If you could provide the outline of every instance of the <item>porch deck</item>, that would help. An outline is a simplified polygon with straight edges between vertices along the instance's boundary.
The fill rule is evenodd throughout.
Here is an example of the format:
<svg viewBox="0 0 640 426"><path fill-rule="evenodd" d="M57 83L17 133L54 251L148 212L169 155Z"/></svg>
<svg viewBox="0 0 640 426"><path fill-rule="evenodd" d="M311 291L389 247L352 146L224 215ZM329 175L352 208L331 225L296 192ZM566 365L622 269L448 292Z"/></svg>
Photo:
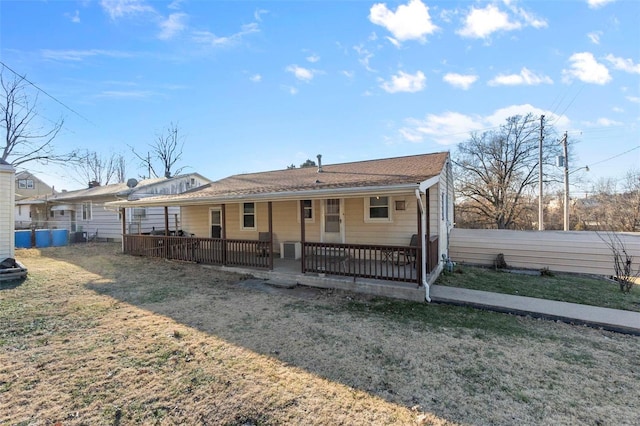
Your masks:
<svg viewBox="0 0 640 426"><path fill-rule="evenodd" d="M124 235L124 252L128 254L162 258L201 263L223 270L250 274L256 277L286 284L300 284L315 287L340 289L362 293L420 301L425 300L425 290L421 280L421 268L426 267L429 274L437 267L437 237L429 242L429 258L426 265L421 265L421 251L419 247L407 246L381 246L304 242L301 259L282 259L271 250L272 244L261 241L166 236Z"/></svg>

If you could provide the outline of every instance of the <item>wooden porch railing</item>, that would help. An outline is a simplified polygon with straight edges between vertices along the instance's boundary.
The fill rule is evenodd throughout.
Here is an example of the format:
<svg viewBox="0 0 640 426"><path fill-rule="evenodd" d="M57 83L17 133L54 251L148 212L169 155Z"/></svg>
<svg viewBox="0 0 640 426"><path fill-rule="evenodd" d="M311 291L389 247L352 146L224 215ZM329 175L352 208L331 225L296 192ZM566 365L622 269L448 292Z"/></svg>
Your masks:
<svg viewBox="0 0 640 426"><path fill-rule="evenodd" d="M252 240L238 240L190 237L145 235L124 235L124 252L128 254L218 265L235 266L243 266L255 268L272 269L273 263L271 245L262 241Z"/></svg>
<svg viewBox="0 0 640 426"><path fill-rule="evenodd" d="M380 279L394 281L413 282L421 286L421 248L408 246L369 245L355 244L337 244L306 242L303 245L303 272L315 272L313 273Z"/></svg>
<svg viewBox="0 0 640 426"><path fill-rule="evenodd" d="M427 273L431 273L437 266L439 261L439 241L438 236L431 236L429 241L427 243L429 247L428 250L428 255L426 269Z"/></svg>

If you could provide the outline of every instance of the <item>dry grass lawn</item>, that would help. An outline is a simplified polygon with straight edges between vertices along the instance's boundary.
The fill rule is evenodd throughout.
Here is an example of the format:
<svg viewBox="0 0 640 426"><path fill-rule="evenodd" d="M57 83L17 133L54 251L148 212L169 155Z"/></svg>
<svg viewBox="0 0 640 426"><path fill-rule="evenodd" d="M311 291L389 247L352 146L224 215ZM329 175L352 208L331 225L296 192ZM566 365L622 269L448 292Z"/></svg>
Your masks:
<svg viewBox="0 0 640 426"><path fill-rule="evenodd" d="M0 424L44 425L49 424L210 424L245 425L298 424L498 424L598 424L607 425L638 424L640 417L640 338L576 326L450 306L401 302L305 288L277 289L252 281L238 284L247 278L198 265L120 255L118 244L89 244L60 248L17 251L17 256L30 270L26 282L0 284Z"/></svg>

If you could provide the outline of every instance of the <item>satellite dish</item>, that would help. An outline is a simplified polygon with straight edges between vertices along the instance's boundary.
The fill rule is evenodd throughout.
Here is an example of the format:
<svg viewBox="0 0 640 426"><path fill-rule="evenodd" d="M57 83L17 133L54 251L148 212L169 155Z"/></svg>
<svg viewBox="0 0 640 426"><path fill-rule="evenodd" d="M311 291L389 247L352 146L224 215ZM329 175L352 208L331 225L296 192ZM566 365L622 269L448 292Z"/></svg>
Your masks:
<svg viewBox="0 0 640 426"><path fill-rule="evenodd" d="M129 178L127 182L127 186L130 188L134 188L136 185L137 187L138 181L134 178Z"/></svg>

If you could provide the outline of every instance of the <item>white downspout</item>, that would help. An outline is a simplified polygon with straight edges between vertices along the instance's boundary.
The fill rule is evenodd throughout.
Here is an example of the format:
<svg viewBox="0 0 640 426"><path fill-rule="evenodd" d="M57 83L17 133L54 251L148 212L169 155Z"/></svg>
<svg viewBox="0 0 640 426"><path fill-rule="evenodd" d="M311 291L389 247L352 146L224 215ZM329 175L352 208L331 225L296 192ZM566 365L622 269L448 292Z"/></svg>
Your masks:
<svg viewBox="0 0 640 426"><path fill-rule="evenodd" d="M420 236L421 246L421 275L422 283L425 288L425 299L427 302L431 302L430 293L430 288L429 284L427 280L426 271L426 230L426 211L421 198L420 191L416 188L415 193L417 200L418 205L420 209L421 217L421 227L422 231Z"/></svg>

